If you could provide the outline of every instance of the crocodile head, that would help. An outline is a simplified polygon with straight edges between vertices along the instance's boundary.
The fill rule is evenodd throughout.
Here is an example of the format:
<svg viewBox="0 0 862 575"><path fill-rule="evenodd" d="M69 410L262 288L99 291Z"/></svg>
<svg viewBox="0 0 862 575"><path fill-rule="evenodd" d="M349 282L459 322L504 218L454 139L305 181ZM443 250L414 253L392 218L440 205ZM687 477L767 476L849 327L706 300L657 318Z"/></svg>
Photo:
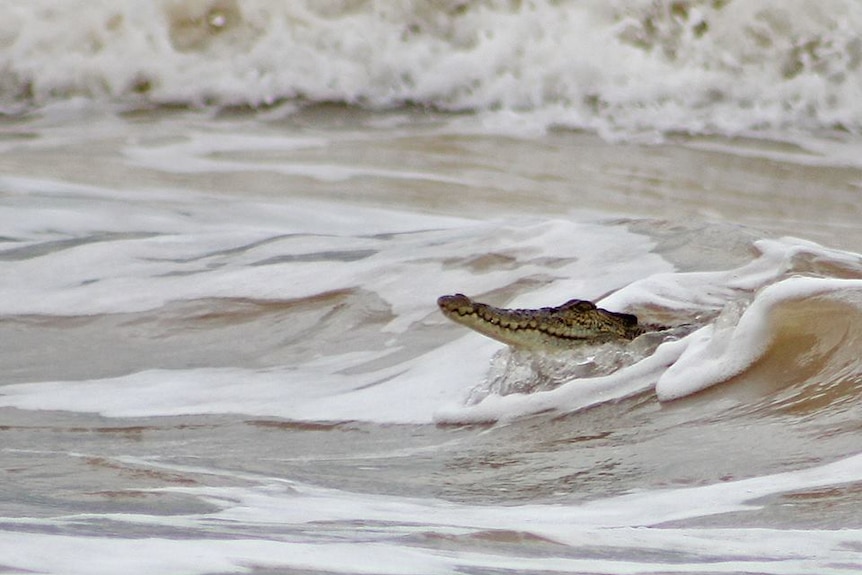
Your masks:
<svg viewBox="0 0 862 575"><path fill-rule="evenodd" d="M568 349L581 344L594 344L617 340L630 340L650 329L639 324L637 317L633 315L608 311L597 307L590 301L573 299L557 307L547 307L536 309L505 309L478 302L462 294L441 296L437 302L444 315L450 319L492 338L515 347L538 350L555 350Z"/></svg>

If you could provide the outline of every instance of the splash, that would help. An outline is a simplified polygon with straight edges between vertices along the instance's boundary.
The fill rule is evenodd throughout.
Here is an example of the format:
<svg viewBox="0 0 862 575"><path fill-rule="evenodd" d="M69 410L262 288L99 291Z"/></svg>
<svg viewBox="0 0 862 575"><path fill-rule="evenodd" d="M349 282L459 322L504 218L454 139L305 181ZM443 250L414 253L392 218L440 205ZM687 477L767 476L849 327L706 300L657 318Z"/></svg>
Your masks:
<svg viewBox="0 0 862 575"><path fill-rule="evenodd" d="M551 391L570 381L605 377L639 362L653 354L659 345L666 342L675 341L693 329L694 325L684 325L677 328L644 334L630 342L611 342L595 345L585 345L571 351L538 352L516 348L507 347L497 352L491 360L489 371L484 382L469 391L465 404L476 405L490 395L505 396L515 394L528 394Z"/></svg>

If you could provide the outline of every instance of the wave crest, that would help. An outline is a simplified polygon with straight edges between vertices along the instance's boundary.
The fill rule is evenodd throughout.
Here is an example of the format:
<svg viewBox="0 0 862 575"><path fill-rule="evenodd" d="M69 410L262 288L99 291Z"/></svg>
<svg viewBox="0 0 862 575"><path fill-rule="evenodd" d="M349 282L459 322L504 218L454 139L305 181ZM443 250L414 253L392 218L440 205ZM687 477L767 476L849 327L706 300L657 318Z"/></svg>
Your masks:
<svg viewBox="0 0 862 575"><path fill-rule="evenodd" d="M716 384L742 377L778 382L782 387L815 379L819 381L834 379L835 374L862 374L862 362L857 355L862 336L862 281L803 277L796 277L770 286L761 291L735 324L723 325L720 319L692 336L692 341L677 362L662 375L655 389L660 400L671 400L695 393Z"/></svg>

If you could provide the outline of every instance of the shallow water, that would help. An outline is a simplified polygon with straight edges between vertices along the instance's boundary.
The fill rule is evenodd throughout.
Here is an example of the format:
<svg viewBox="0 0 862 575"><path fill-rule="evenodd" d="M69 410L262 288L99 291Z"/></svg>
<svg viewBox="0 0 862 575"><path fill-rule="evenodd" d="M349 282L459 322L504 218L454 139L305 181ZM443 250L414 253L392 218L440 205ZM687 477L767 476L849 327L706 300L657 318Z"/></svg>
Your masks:
<svg viewBox="0 0 862 575"><path fill-rule="evenodd" d="M862 411L862 265L858 167L825 152L823 140L783 143L678 137L663 145L610 144L580 131L501 135L488 130L481 115L452 116L415 110L371 113L335 106L218 113L160 109L116 114L68 104L4 122L0 136L0 268L2 495L0 499L0 571L57 573L502 573L528 572L653 573L857 573L862 566ZM650 321L686 326L666 341L644 340L545 357L518 353L446 321L434 306L437 296L460 291L501 306L552 306L578 296Z"/></svg>

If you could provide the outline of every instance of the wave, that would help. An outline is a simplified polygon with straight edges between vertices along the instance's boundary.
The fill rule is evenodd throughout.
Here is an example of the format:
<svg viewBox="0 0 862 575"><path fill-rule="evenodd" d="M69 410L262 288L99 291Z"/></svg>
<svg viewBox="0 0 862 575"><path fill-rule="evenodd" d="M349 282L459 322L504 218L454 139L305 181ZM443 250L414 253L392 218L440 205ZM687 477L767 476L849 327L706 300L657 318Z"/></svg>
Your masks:
<svg viewBox="0 0 862 575"><path fill-rule="evenodd" d="M675 271L665 248L619 224L539 220L470 224L446 218L363 208L354 228L340 205L301 202L285 212L264 204L245 210L184 203L147 206L132 220L108 202L97 202L103 189L76 188L66 192L89 199L90 213L64 222L56 208L49 216L59 223L57 236L44 238L43 196L9 222L9 234L23 239L5 252L4 269L15 279L2 294L10 376L0 392L0 406L99 413L110 418L229 413L302 421L363 421L412 424L504 421L548 411L565 414L635 396L670 401L714 387L717 393L738 393L741 388L756 394L748 404L788 410L809 409L818 402L844 402L859 394L862 311L862 256L791 238L747 243L745 264L735 254L687 271ZM668 334L650 334L623 346L612 344L554 358L505 351L488 364L502 345L466 330L454 331L433 305L438 294L459 290L507 301L514 307L538 307L580 295L608 309L635 313L646 322L679 326ZM46 344L56 350L51 364L26 360ZM696 237L682 231L691 255L703 253ZM488 257L499 257L505 264L484 268ZM141 228L132 235L119 229L131 222ZM737 246L740 238L729 231L726 246ZM73 243L62 240L64 232L79 238Z"/></svg>
<svg viewBox="0 0 862 575"><path fill-rule="evenodd" d="M700 326L691 333L675 334L655 349L644 347L639 356L632 354L639 341L618 345L614 353L632 358L631 364L593 377L579 375L575 364L568 380L548 378L544 360L522 361L513 353L504 366L495 365L486 381L470 392L464 402L437 411L437 421L445 423L473 423L504 420L545 412L568 413L653 390L660 401L667 402L694 395L716 385L737 383L747 396L758 396L751 405L795 411L852 400L859 395L862 378L862 279L798 275L801 270L826 269L862 276L862 262L854 255L816 247L811 243L789 240L756 242L763 255L742 267L728 271L661 274L635 283L604 299L615 309L639 309L651 314L680 314L680 310L699 318ZM600 348L583 351L587 356L602 357ZM544 385L535 385L536 379L544 380Z"/></svg>
<svg viewBox="0 0 862 575"><path fill-rule="evenodd" d="M674 131L733 134L752 129L862 129L862 40L862 5L852 0L819 0L716 2L711 0L610 2L596 0L578 2L481 0L422 3L326 2L312 0L278 3L256 0L67 1L36 0L11 6L0 25L0 102L10 111L77 96L121 102L125 106L173 105L264 106L286 101L335 102L383 108L413 104L447 110L520 112L540 123L590 129L608 134Z"/></svg>
<svg viewBox="0 0 862 575"><path fill-rule="evenodd" d="M658 380L656 392L660 400L667 401L693 394L716 384L735 380L776 382L782 387L811 383L827 386L862 376L862 365L858 353L862 344L862 280L802 277L795 277L763 289L735 323L722 317L691 336L692 340L680 357Z"/></svg>

